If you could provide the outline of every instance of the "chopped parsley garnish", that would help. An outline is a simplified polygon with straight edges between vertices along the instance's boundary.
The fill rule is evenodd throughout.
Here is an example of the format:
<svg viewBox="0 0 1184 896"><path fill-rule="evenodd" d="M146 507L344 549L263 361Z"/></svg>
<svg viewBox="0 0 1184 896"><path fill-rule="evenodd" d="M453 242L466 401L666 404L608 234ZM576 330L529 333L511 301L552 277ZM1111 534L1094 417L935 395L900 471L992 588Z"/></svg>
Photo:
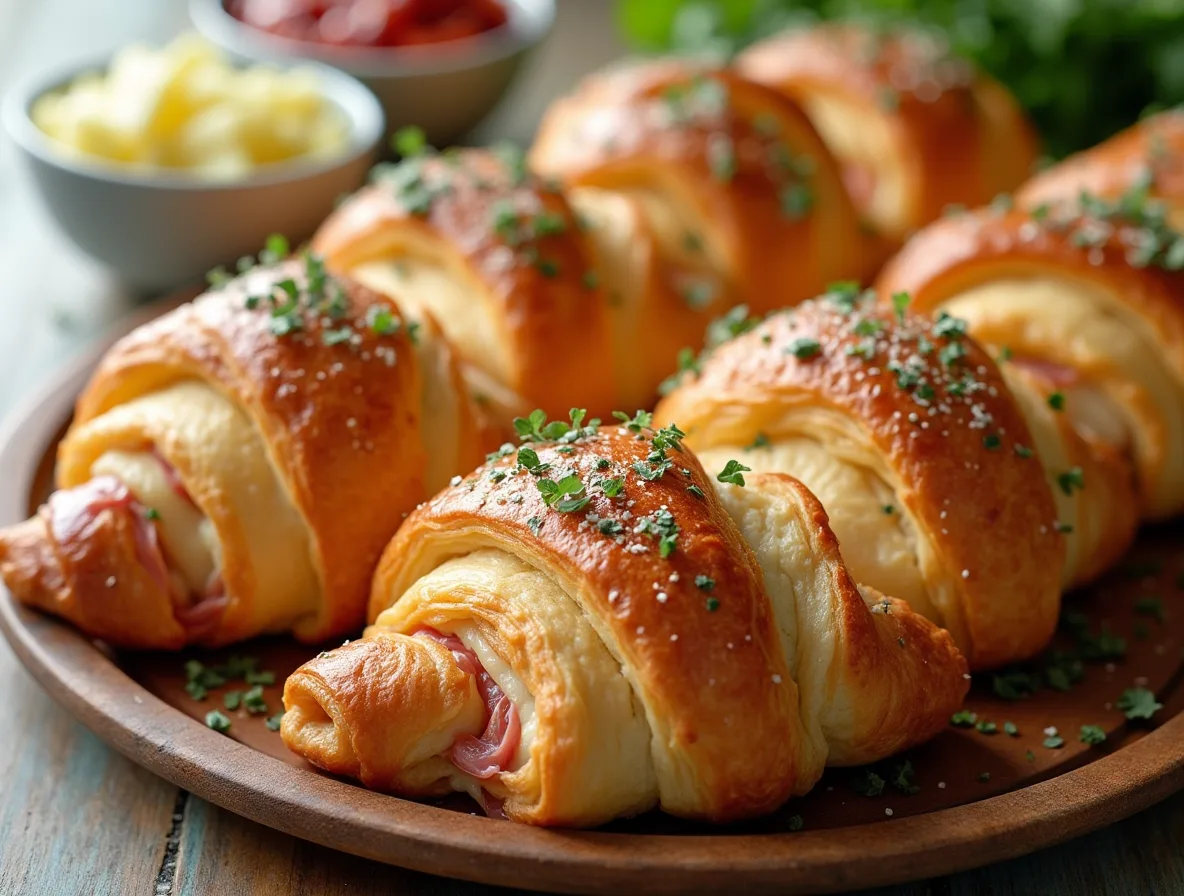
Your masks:
<svg viewBox="0 0 1184 896"><path fill-rule="evenodd" d="M584 509L591 499L586 493L585 485L578 475L570 474L556 481L549 479L541 479L536 482L537 487L547 505L562 513L572 513Z"/></svg>
<svg viewBox="0 0 1184 896"><path fill-rule="evenodd" d="M1125 690L1116 702L1116 707L1123 712L1126 718L1131 720L1140 719L1150 719L1163 706L1156 699L1152 692L1142 687L1138 687Z"/></svg>
<svg viewBox="0 0 1184 896"><path fill-rule="evenodd" d="M205 715L205 724L213 730L224 734L229 731L231 724L231 720L219 710L212 710Z"/></svg>
<svg viewBox="0 0 1184 896"><path fill-rule="evenodd" d="M975 725L975 730L979 733L987 735L993 735L997 733L998 727L996 723L992 721L984 720L980 719Z"/></svg>
<svg viewBox="0 0 1184 896"><path fill-rule="evenodd" d="M899 322L903 324L906 312L911 301L909 294L904 292L900 292L893 295L891 300L894 312ZM938 331L935 325L935 333Z"/></svg>
<svg viewBox="0 0 1184 896"><path fill-rule="evenodd" d="M269 731L280 731L282 720L284 716L284 711L281 711L265 719L265 725Z"/></svg>
<svg viewBox="0 0 1184 896"><path fill-rule="evenodd" d="M144 508L143 515L144 519L150 521L155 521L161 518L159 511L151 507Z"/></svg>
<svg viewBox="0 0 1184 896"><path fill-rule="evenodd" d="M787 348L786 353L791 354L800 360L808 360L820 354L821 350L821 344L815 339L805 337L801 337L793 340Z"/></svg>
<svg viewBox="0 0 1184 896"><path fill-rule="evenodd" d="M670 556L676 548L680 529L669 510L660 509L645 517L641 518L635 528L635 532L658 538L659 542L659 556L664 559Z"/></svg>
<svg viewBox="0 0 1184 896"><path fill-rule="evenodd" d="M734 459L728 460L723 470L718 473L716 478L720 482L740 486L745 486L745 480L742 474L745 472L750 472L751 468L747 467Z"/></svg>
<svg viewBox="0 0 1184 896"><path fill-rule="evenodd" d="M664 396L669 394L681 384L685 374L689 371L697 376L701 371L699 360L693 350L686 346L679 351L677 371L665 379L659 386L659 393Z"/></svg>
<svg viewBox="0 0 1184 896"><path fill-rule="evenodd" d="M255 685L243 694L242 699L242 705L250 714L260 714L267 711L267 705L264 699L262 691L262 685Z"/></svg>
<svg viewBox="0 0 1184 896"><path fill-rule="evenodd" d="M1096 725L1086 724L1081 726L1079 736L1080 742L1093 746L1098 745L1106 741L1107 737L1104 729Z"/></svg>
<svg viewBox="0 0 1184 896"><path fill-rule="evenodd" d="M1072 496L1075 489L1082 490L1085 486L1083 470L1079 467L1074 467L1069 470L1061 473L1057 475L1057 483L1063 493L1068 496Z"/></svg>
<svg viewBox="0 0 1184 896"><path fill-rule="evenodd" d="M527 520L527 525L533 534L537 536L542 526L543 521L537 517L532 517Z"/></svg>
<svg viewBox="0 0 1184 896"><path fill-rule="evenodd" d="M1065 407L1065 396L1059 392L1053 392L1048 397L1047 402L1050 408L1056 411L1062 411Z"/></svg>
<svg viewBox="0 0 1184 896"><path fill-rule="evenodd" d="M768 446L770 441L767 435L762 432L758 432L751 444L747 446L744 450L749 451Z"/></svg>
<svg viewBox="0 0 1184 896"><path fill-rule="evenodd" d="M969 728L974 727L977 720L977 716L974 712L964 709L954 712L950 720L951 726Z"/></svg>
<svg viewBox="0 0 1184 896"><path fill-rule="evenodd" d="M584 422L586 414L585 409L573 408L569 411L570 423L561 420L547 421L546 413L541 409L535 409L525 418L514 418L513 424L521 442L558 442L562 444L569 444L584 438L594 436L598 431L600 420L596 418L590 419L585 427Z"/></svg>
<svg viewBox="0 0 1184 896"><path fill-rule="evenodd" d="M699 499L705 499L705 492L697 485L692 484L686 488L687 491Z"/></svg>
<svg viewBox="0 0 1184 896"><path fill-rule="evenodd" d="M793 815L788 820L788 831L793 832L801 831L804 827L804 821L801 815Z"/></svg>
<svg viewBox="0 0 1184 896"><path fill-rule="evenodd" d="M517 460L518 464L534 475L541 476L550 470L550 464L542 462L535 451L528 447L523 447L518 451Z"/></svg>
<svg viewBox="0 0 1184 896"><path fill-rule="evenodd" d="M1052 749L1061 749L1065 743L1064 738L1057 733L1047 734L1047 736L1043 739L1042 744L1045 748ZM1052 729L1055 732L1055 729Z"/></svg>
<svg viewBox="0 0 1184 896"><path fill-rule="evenodd" d="M882 506L882 512L886 515L892 515L895 511L894 505L888 504Z"/></svg>
<svg viewBox="0 0 1184 896"><path fill-rule="evenodd" d="M707 156L709 167L714 178L721 181L728 182L734 178L737 170L735 148L730 137L721 133L714 133L709 139L707 145Z"/></svg>
<svg viewBox="0 0 1184 896"><path fill-rule="evenodd" d="M1034 453L1033 449L1017 443L1013 446L1015 454L1021 458L1027 459L1032 457Z"/></svg>
<svg viewBox="0 0 1184 896"><path fill-rule="evenodd" d="M720 606L720 601L714 597L708 597L705 602L706 609L710 612L716 612Z"/></svg>
<svg viewBox="0 0 1184 896"><path fill-rule="evenodd" d="M596 484L605 496L611 499L617 497L621 492L624 486L624 478L611 478L607 479L599 480Z"/></svg>
<svg viewBox="0 0 1184 896"><path fill-rule="evenodd" d="M602 518L598 521L597 526L600 533L610 537L614 537L623 533L624 527L619 521L615 520Z"/></svg>
<svg viewBox="0 0 1184 896"><path fill-rule="evenodd" d="M226 692L223 696L223 705L228 710L233 711L238 709L242 700L242 692L237 690Z"/></svg>
<svg viewBox="0 0 1184 896"><path fill-rule="evenodd" d="M1002 444L1000 436L995 433L990 433L983 437L983 446L989 450L998 450Z"/></svg>
<svg viewBox="0 0 1184 896"><path fill-rule="evenodd" d="M1141 615L1148 616L1153 618L1160 622L1164 621L1163 603L1161 598L1154 596L1146 596L1139 599L1135 605L1135 612Z"/></svg>
<svg viewBox="0 0 1184 896"><path fill-rule="evenodd" d="M869 797L877 797L883 793L886 783L882 777L870 769L865 768L856 772L850 779L850 786L857 793Z"/></svg>
<svg viewBox="0 0 1184 896"><path fill-rule="evenodd" d="M632 417L621 411L613 411L614 418L620 420L623 426L631 432L635 434L640 434L643 428L648 428L652 422L652 414L646 411L638 409Z"/></svg>
<svg viewBox="0 0 1184 896"><path fill-rule="evenodd" d="M419 127L411 125L400 128L392 135L391 146L401 157L408 158L425 154L429 148L424 131Z"/></svg>
<svg viewBox="0 0 1184 896"><path fill-rule="evenodd" d="M808 215L813 205L814 199L813 192L809 186L803 183L795 183L780 188L779 199L781 214L789 220L800 220Z"/></svg>
<svg viewBox="0 0 1184 896"><path fill-rule="evenodd" d="M1005 721L1003 727L1005 734L1012 737L1019 737L1019 731L1014 722L1009 721Z"/></svg>
<svg viewBox="0 0 1184 896"><path fill-rule="evenodd" d="M695 576L694 583L696 587L703 591L710 592L715 588L715 580L708 576L700 574Z"/></svg>

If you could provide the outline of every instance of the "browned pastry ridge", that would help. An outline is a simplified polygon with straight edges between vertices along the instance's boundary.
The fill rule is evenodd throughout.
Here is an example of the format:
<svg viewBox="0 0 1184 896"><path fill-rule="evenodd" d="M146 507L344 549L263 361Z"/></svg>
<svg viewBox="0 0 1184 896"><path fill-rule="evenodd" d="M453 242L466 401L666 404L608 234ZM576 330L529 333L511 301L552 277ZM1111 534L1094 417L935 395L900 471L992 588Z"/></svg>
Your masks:
<svg viewBox="0 0 1184 896"><path fill-rule="evenodd" d="M1037 429L1051 431L1045 441L1059 444L1056 474L1073 473L1067 487L1056 489L1060 503L1077 502L1070 544L1085 572L1066 576L1068 581L1083 581L1116 559L1131 539L1137 519L1167 519L1184 511L1184 274L1168 252L1180 237L1166 228L1152 200L1142 207L1131 203L1132 215L1094 201L1084 213L1071 207L1006 212L986 211L942 221L923 232L882 274L884 289L908 289L922 310L946 309L965 318L979 340L1005 348L1015 380L1025 380L1046 422Z"/></svg>
<svg viewBox="0 0 1184 896"><path fill-rule="evenodd" d="M174 649L189 643L224 644L267 632L290 631L299 639L316 642L360 626L372 573L381 551L407 512L461 468L479 459L481 435L451 357L429 321L413 334L390 300L353 283L326 277L315 257L254 271L132 332L109 350L78 402L74 422L58 450L58 490L32 519L0 531L0 574L18 600L68 619L85 632L117 646Z"/></svg>
<svg viewBox="0 0 1184 896"><path fill-rule="evenodd" d="M736 59L738 72L780 91L800 105L842 167L844 181L859 210L889 246L900 244L912 231L937 218L948 205L978 206L1019 185L1030 173L1038 155L1036 137L1020 106L1004 87L965 60L952 55L945 37L921 30L887 30L849 23L835 23L788 31L752 45Z"/></svg>
<svg viewBox="0 0 1184 896"><path fill-rule="evenodd" d="M841 287L824 298L770 317L721 347L660 404L654 417L659 424L678 419L696 453L712 464L733 456L755 470L792 473L817 495L829 517L855 580L907 600L913 609L948 629L974 669L1027 658L1045 647L1057 624L1064 539L1033 435L995 362L965 334L964 324L948 316L933 320L899 309L878 309L854 287Z"/></svg>
<svg viewBox="0 0 1184 896"><path fill-rule="evenodd" d="M287 746L324 769L403 796L434 796L456 790L471 793L493 814L542 825L591 825L656 807L681 816L719 822L767 812L814 785L825 764L869 763L941 731L968 688L965 662L947 634L892 598L853 584L819 502L797 481L780 474L749 475L720 484L679 441L678 429L649 430L641 413L626 427L577 426L555 440L506 449L414 512L390 544L375 577L366 636L309 661L287 680L282 734Z"/></svg>
<svg viewBox="0 0 1184 896"><path fill-rule="evenodd" d="M1017 203L1030 209L1045 205L1077 205L1083 193L1105 200L1117 200L1133 190L1163 201L1166 218L1176 231L1184 231L1184 110L1172 109L1149 117L1096 146L1078 153L1034 176L1016 194Z"/></svg>

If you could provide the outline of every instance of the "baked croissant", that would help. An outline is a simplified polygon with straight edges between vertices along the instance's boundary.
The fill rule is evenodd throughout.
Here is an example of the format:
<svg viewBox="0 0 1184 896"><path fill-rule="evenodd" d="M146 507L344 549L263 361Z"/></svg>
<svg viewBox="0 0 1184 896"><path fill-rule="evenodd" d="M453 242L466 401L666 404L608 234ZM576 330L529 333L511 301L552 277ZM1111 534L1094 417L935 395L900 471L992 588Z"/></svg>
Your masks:
<svg viewBox="0 0 1184 896"><path fill-rule="evenodd" d="M966 319L978 340L1007 349L1008 366L1038 387L1036 403L1059 430L1065 445L1078 442L1059 463L1084 471L1071 486L1072 498L1095 507L1063 518L1073 525L1081 563L1114 561L1129 541L1138 518L1160 521L1184 512L1184 271L1184 240L1165 223L1163 206L1136 188L1112 203L1086 196L1085 207L982 212L943 220L919 234L882 274L882 289L911 291L916 307L928 311L945 309ZM1069 496L1056 489L1062 505Z"/></svg>
<svg viewBox="0 0 1184 896"><path fill-rule="evenodd" d="M854 286L836 287L828 296L771 317L721 347L656 408L655 422L680 421L688 443L709 466L734 457L753 470L792 473L817 496L842 547L854 580L906 600L913 610L948 629L973 668L990 667L1032 656L1046 645L1055 630L1066 547L1059 512L1040 463L1046 448L1025 419L1026 405L1017 399L993 360L965 333L964 324L948 316L933 320L907 313L902 296L897 309L878 308Z"/></svg>
<svg viewBox="0 0 1184 896"><path fill-rule="evenodd" d="M910 232L937 218L950 203L976 207L1017 186L1027 178L1037 158L1037 140L1020 106L1005 88L967 61L952 55L943 36L920 30L888 30L846 23L833 23L785 32L753 44L736 59L736 69L743 75L778 90L801 106L841 164L844 182L861 213L889 245L901 243Z"/></svg>
<svg viewBox="0 0 1184 896"><path fill-rule="evenodd" d="M466 379L495 419L508 420L538 406L554 417L577 405L604 417L616 406L648 406L684 346L698 343L709 321L742 300L763 311L807 297L831 280L871 273L859 225L834 163L802 112L777 93L728 73L664 63L591 78L575 97L560 101L546 117L527 170L524 158L509 151L456 151L405 160L335 210L312 242L331 267L397 299L408 312L432 311L462 359Z"/></svg>
<svg viewBox="0 0 1184 896"><path fill-rule="evenodd" d="M673 426L654 431L641 412L625 429L575 425L556 441L508 449L413 513L390 544L376 573L365 637L312 659L287 679L282 737L290 748L324 770L360 779L367 786L417 798L468 791L492 814L540 825L593 825L657 806L679 816L720 822L765 813L815 784L825 764L867 763L926 739L941 730L968 690L965 662L948 635L899 602L853 584L819 502L795 479L773 473L711 480Z"/></svg>
<svg viewBox="0 0 1184 896"><path fill-rule="evenodd" d="M427 321L415 338L389 300L357 285L327 277L319 260L311 256L271 268L260 268L130 333L109 351L78 401L74 423L58 449L57 490L33 518L0 531L0 574L16 599L67 619L90 635L123 647L173 649L192 643L219 645L268 632L289 632L310 643L343 634L362 624L371 575L382 549L407 512L455 473L476 461L482 436L447 347Z"/></svg>
<svg viewBox="0 0 1184 896"><path fill-rule="evenodd" d="M1046 205L1077 205L1083 193L1104 200L1116 200L1132 191L1163 201L1166 220L1177 231L1184 230L1184 136L1184 110L1172 109L1149 117L1096 146L1078 153L1038 174L1025 183L1016 196L1017 204L1030 208Z"/></svg>

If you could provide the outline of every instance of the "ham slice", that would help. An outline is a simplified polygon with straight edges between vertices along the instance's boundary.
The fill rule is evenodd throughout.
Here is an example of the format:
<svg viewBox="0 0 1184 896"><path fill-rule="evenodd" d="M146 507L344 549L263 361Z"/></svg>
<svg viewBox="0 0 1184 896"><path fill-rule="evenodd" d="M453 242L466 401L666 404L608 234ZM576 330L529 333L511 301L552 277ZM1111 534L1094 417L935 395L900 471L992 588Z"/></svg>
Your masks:
<svg viewBox="0 0 1184 896"><path fill-rule="evenodd" d="M136 558L163 592L170 593L169 574L155 525L147 518L147 509L137 501L124 483L113 476L100 476L74 488L57 491L49 498L50 523L54 538L60 543L87 538L87 531L104 511L128 514L134 534Z"/></svg>
<svg viewBox="0 0 1184 896"><path fill-rule="evenodd" d="M1011 360L1012 364L1019 368L1023 369L1049 384L1059 388L1066 388L1078 384L1081 380L1081 375L1078 369L1047 360L1020 356L1014 356Z"/></svg>
<svg viewBox="0 0 1184 896"><path fill-rule="evenodd" d="M203 595L193 602L174 585L155 523L149 519L147 508L138 501L125 483L113 476L102 475L74 488L57 491L49 499L50 524L55 541L62 543L88 538L88 531L104 511L128 516L134 534L136 558L162 592L168 594L173 604L175 618L186 631L190 641L198 641L214 632L229 601L221 575L216 573ZM160 458L174 488L185 498L191 500L172 467Z"/></svg>
<svg viewBox="0 0 1184 896"><path fill-rule="evenodd" d="M486 708L486 725L481 736L463 735L454 741L448 757L459 770L481 780L488 779L507 769L518 747L521 737L521 721L516 707L484 668L475 654L457 636L444 634L429 628L421 628L411 634L429 638L447 647L461 670L474 677Z"/></svg>
<svg viewBox="0 0 1184 896"><path fill-rule="evenodd" d="M154 446L151 450L152 455L159 463L170 486L175 493L193 506L197 506L181 479L175 467L160 453L158 449Z"/></svg>

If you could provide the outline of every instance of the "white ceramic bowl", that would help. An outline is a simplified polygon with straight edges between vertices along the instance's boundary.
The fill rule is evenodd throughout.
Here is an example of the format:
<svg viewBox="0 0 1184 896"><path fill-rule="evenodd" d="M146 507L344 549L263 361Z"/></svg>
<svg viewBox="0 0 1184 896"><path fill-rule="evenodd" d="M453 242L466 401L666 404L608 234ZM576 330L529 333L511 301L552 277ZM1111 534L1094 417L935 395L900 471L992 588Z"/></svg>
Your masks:
<svg viewBox="0 0 1184 896"><path fill-rule="evenodd" d="M91 161L64 153L31 119L32 105L42 94L62 87L84 72L104 69L105 63L78 66L52 76L31 79L13 89L4 100L3 116L6 129L26 160L40 192L58 225L83 251L114 269L127 284L145 291L161 290L195 280L213 267L259 251L269 233L284 233L294 244L310 235L343 195L363 184L384 131L383 110L371 92L355 79L329 66L303 63L317 71L324 96L342 110L351 125L349 144L339 155L327 160L292 160L259 167L245 179L225 182L206 180L179 172L141 172L98 159Z"/></svg>
<svg viewBox="0 0 1184 896"><path fill-rule="evenodd" d="M225 0L190 0L190 14L197 29L209 40L236 55L256 61L307 58L330 64L358 78L374 91L385 109L389 133L405 125L420 126L434 146L447 146L473 129L497 104L514 79L528 53L546 37L554 22L555 0L503 0L508 14L507 25L484 34L437 45L392 48L339 47L281 37L242 23L226 11Z"/></svg>

